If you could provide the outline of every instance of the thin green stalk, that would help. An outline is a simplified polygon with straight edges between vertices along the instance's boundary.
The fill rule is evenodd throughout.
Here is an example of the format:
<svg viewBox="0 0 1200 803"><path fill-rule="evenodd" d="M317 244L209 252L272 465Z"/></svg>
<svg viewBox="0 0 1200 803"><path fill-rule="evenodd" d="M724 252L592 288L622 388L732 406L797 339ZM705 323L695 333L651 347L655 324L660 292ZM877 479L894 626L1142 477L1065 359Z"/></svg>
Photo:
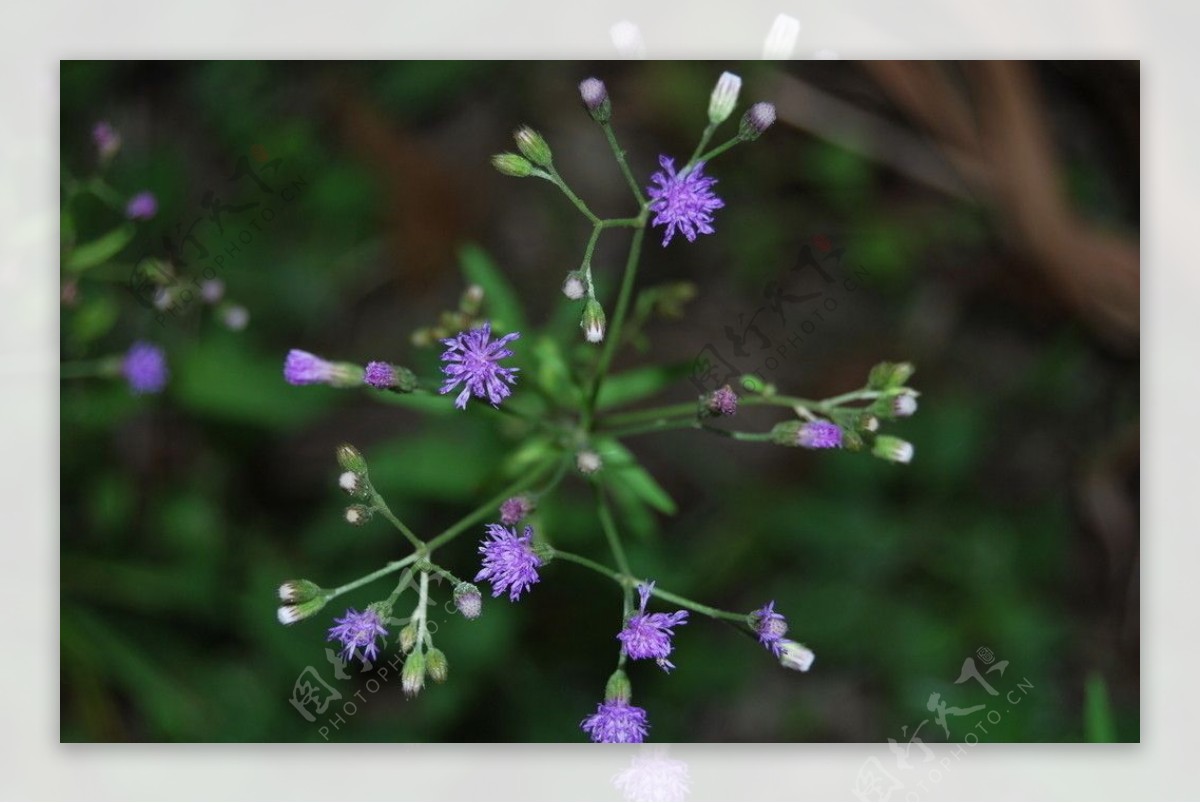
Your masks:
<svg viewBox="0 0 1200 803"><path fill-rule="evenodd" d="M550 179L567 197L586 218L594 225L598 225L601 221L574 192L570 188L558 173L555 167L551 166L547 168Z"/></svg>
<svg viewBox="0 0 1200 803"><path fill-rule="evenodd" d="M690 418L673 420L667 419L659 419L622 428L598 430L598 434L617 439L642 434L692 428L697 428L701 425L694 416Z"/></svg>
<svg viewBox="0 0 1200 803"><path fill-rule="evenodd" d="M327 601L367 584L415 562L419 558L418 554L414 553L400 560L391 562L380 569L346 584L326 593L325 597Z"/></svg>
<svg viewBox="0 0 1200 803"><path fill-rule="evenodd" d="M509 486L475 510L428 542L425 546L428 554L452 540L469 527L487 518L489 514L493 514L500 504L508 498L518 494L535 484L548 470L553 464L550 460L540 465L533 471Z"/></svg>
<svg viewBox="0 0 1200 803"><path fill-rule="evenodd" d="M118 373L121 360L119 357L109 357L92 360L65 362L60 364L60 379L67 379L114 376Z"/></svg>
<svg viewBox="0 0 1200 803"><path fill-rule="evenodd" d="M403 592L411 583L414 571L410 568L401 575L401 577L392 593L388 597L386 603L389 609L395 604L399 597Z"/></svg>
<svg viewBox="0 0 1200 803"><path fill-rule="evenodd" d="M634 232L615 311L606 338L596 370L591 392L583 412L583 426L585 430L590 429L599 392L620 340L620 334L628 309L636 276L645 229L643 225Z"/></svg>
<svg viewBox="0 0 1200 803"><path fill-rule="evenodd" d="M647 420L654 420L670 418L691 414L695 416L699 411L699 406L697 402L688 402L654 408L607 415L600 419L597 423L601 425L611 426L632 424Z"/></svg>
<svg viewBox="0 0 1200 803"><path fill-rule="evenodd" d="M548 494L561 482L565 475L568 468L573 461L572 455L566 454L559 462L558 467L554 474L546 485L536 491L529 491L530 495L536 500Z"/></svg>
<svg viewBox="0 0 1200 803"><path fill-rule="evenodd" d="M415 534L415 533L396 517L380 494L373 488L371 488L371 504L402 533L418 552L425 550L426 546Z"/></svg>
<svg viewBox="0 0 1200 803"><path fill-rule="evenodd" d="M617 141L614 131L609 123L603 123L602 128L620 168L639 205L644 205L646 201L641 189L634 177L626 160L624 151Z"/></svg>
<svg viewBox="0 0 1200 803"><path fill-rule="evenodd" d="M621 574L628 578L632 578L630 567L626 556L609 507L600 484L596 482L594 486L600 522L613 555ZM623 583L624 599L624 617L628 617L631 613L633 608L633 586L628 583Z"/></svg>
<svg viewBox="0 0 1200 803"><path fill-rule="evenodd" d="M698 158L711 139L718 125L711 122L705 129L695 150L683 169L679 170L680 174L686 174L689 169L697 162Z"/></svg>
<svg viewBox="0 0 1200 803"><path fill-rule="evenodd" d="M700 156L692 160L696 162L702 161L706 163L710 161L717 156L723 153L743 141L739 135L734 137Z"/></svg>

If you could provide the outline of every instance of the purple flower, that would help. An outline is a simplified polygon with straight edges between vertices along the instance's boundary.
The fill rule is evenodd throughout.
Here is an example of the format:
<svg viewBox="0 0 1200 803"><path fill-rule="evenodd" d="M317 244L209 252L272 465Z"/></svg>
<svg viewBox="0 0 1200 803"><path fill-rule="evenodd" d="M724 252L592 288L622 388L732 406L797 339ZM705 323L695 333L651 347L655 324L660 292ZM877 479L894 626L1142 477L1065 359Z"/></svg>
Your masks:
<svg viewBox="0 0 1200 803"><path fill-rule="evenodd" d="M831 422L823 420L816 420L805 423L797 432L796 444L804 448L815 449L840 448L842 444L842 429L837 425Z"/></svg>
<svg viewBox="0 0 1200 803"><path fill-rule="evenodd" d="M654 658L660 667L666 672L675 666L667 659L672 651L671 638L674 634L672 628L686 623L689 612L681 610L671 614L660 613L646 614L645 609L654 586L652 583L639 585L640 605L638 613L630 617L624 628L616 637L623 643L623 650L630 658L637 659Z"/></svg>
<svg viewBox="0 0 1200 803"><path fill-rule="evenodd" d="M489 537L480 544L479 552L484 555L483 567L474 579L477 581L487 579L491 581L493 588L492 596L497 597L507 589L510 600L514 601L540 579L537 570L542 564L541 558L534 552L532 544L533 528L525 526L523 536L517 537L515 529L496 524L487 524L486 529Z"/></svg>
<svg viewBox="0 0 1200 803"><path fill-rule="evenodd" d="M649 209L657 213L651 224L666 226L663 243L664 247L670 242L677 230L683 233L689 242L694 242L698 233L714 234L712 212L724 206L724 202L712 192L712 186L718 181L703 174L704 162L697 163L686 174L676 174L673 159L664 155L659 160L665 172L655 172L651 180L661 186L647 188L647 193L651 199Z"/></svg>
<svg viewBox="0 0 1200 803"><path fill-rule="evenodd" d="M148 220L154 217L157 212L158 204L155 196L150 191L144 191L135 195L128 201L125 212L126 216L133 220Z"/></svg>
<svg viewBox="0 0 1200 803"><path fill-rule="evenodd" d="M92 138L102 161L106 161L112 158L120 148L121 138L118 132L106 121L100 121L95 124L92 130Z"/></svg>
<svg viewBox="0 0 1200 803"><path fill-rule="evenodd" d="M737 412L738 397L728 384L711 393L707 406L710 414L721 416L733 416Z"/></svg>
<svg viewBox="0 0 1200 803"><path fill-rule="evenodd" d="M508 499L500 505L499 510L502 524L511 526L516 524L530 514L535 508L534 502L525 496L516 496Z"/></svg>
<svg viewBox="0 0 1200 803"><path fill-rule="evenodd" d="M364 383L379 389L387 389L396 386L397 378L395 370L389 363L377 361L369 362L364 371Z"/></svg>
<svg viewBox="0 0 1200 803"><path fill-rule="evenodd" d="M376 637L387 636L388 632L382 627L378 614L369 608L361 614L351 607L341 619L334 618L335 626L329 629L327 641L340 641L344 647L339 654L344 662L350 662L358 651L363 663L373 662L378 654Z"/></svg>
<svg viewBox="0 0 1200 803"><path fill-rule="evenodd" d="M782 648L782 640L788 629L786 618L774 611L774 600L751 614L753 626L761 644L769 649L778 657Z"/></svg>
<svg viewBox="0 0 1200 803"><path fill-rule="evenodd" d="M441 340L448 347L441 357L446 380L439 392L445 394L455 389L461 382L466 384L454 402L457 409L465 409L470 396L485 398L495 407L512 392L509 386L515 383L518 368L506 368L499 365L499 360L510 356L514 353L504 346L521 335L517 332L511 333L491 342L490 322L485 322L482 327L459 333L454 337Z"/></svg>
<svg viewBox="0 0 1200 803"><path fill-rule="evenodd" d="M364 382L364 373L362 367L347 363L334 363L303 350L291 349L286 357L283 371L285 380L292 385L328 384L337 387L354 387Z"/></svg>
<svg viewBox="0 0 1200 803"><path fill-rule="evenodd" d="M645 710L622 700L605 701L598 705L596 712L582 721L580 727L597 743L643 743L649 727Z"/></svg>
<svg viewBox="0 0 1200 803"><path fill-rule="evenodd" d="M164 351L156 345L142 341L137 341L131 347L122 360L121 371L131 388L134 394L157 393L163 389L169 377L169 373Z"/></svg>

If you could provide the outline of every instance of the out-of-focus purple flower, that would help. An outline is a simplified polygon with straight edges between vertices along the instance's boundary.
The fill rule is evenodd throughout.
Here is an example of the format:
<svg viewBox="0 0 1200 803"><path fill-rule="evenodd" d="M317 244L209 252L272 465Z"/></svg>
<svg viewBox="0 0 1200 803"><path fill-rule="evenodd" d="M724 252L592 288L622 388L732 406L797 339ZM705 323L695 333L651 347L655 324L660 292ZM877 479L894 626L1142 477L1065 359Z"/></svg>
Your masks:
<svg viewBox="0 0 1200 803"><path fill-rule="evenodd" d="M123 358L121 370L134 394L159 393L165 386L169 377L169 372L164 351L159 346L143 341L136 341Z"/></svg>
<svg viewBox="0 0 1200 803"><path fill-rule="evenodd" d="M445 364L442 371L447 379L439 391L443 394L449 393L460 385L465 384L455 401L456 408L465 409L470 396L486 399L496 408L511 392L510 385L515 383L518 369L499 366L499 361L514 354L506 345L521 336L515 331L491 342L490 322L485 322L481 327L460 333L454 337L441 340L447 348L440 358Z"/></svg>
<svg viewBox="0 0 1200 803"><path fill-rule="evenodd" d="M158 208L158 203L155 195L147 190L136 194L128 201L125 212L127 218L134 220L149 220L156 215Z"/></svg>
<svg viewBox="0 0 1200 803"><path fill-rule="evenodd" d="M839 426L831 422L823 420L816 420L805 423L797 432L796 439L797 445L805 448L814 449L841 448L843 433Z"/></svg>
<svg viewBox="0 0 1200 803"><path fill-rule="evenodd" d="M736 414L738 401L738 397L728 384L713 392L709 397L707 407L711 414L721 416L732 416Z"/></svg>
<svg viewBox="0 0 1200 803"><path fill-rule="evenodd" d="M201 282L200 291L201 298L205 303L214 304L221 300L224 294L225 288L224 282L219 277Z"/></svg>
<svg viewBox="0 0 1200 803"><path fill-rule="evenodd" d="M677 231L682 232L689 242L694 242L698 234L714 234L712 212L724 206L724 202L711 190L717 180L703 174L705 162L697 162L687 174L676 174L673 159L664 155L659 160L664 172L654 173L651 180L659 185L646 188L650 200L649 209L657 214L651 223L656 226L665 225L663 247L667 245Z"/></svg>
<svg viewBox="0 0 1200 803"><path fill-rule="evenodd" d="M395 370L389 363L378 361L369 362L364 371L364 383L379 389L386 389L397 385L397 378Z"/></svg>
<svg viewBox="0 0 1200 803"><path fill-rule="evenodd" d="M343 661L348 663L358 654L364 663L373 662L378 655L377 638L388 635L388 631L383 628L378 614L369 608L361 613L350 607L343 617L334 619L335 626L329 629L327 641L340 641L344 647L339 654Z"/></svg>
<svg viewBox="0 0 1200 803"><path fill-rule="evenodd" d="M121 144L120 134L106 121L100 121L95 124L92 130L92 137L101 161L108 161L119 151Z"/></svg>
<svg viewBox="0 0 1200 803"><path fill-rule="evenodd" d="M516 524L534 511L535 505L532 500L525 496L516 496L506 500L501 504L499 509L502 524L511 526Z"/></svg>
<svg viewBox="0 0 1200 803"><path fill-rule="evenodd" d="M515 529L492 523L486 525L487 537L480 545L479 552L484 556L483 567L474 579L478 581L488 579L493 585L492 597L497 597L507 589L511 601L517 601L521 595L540 579L537 569L542 565L542 560L534 551L532 542L533 528L526 525L522 536L518 537Z"/></svg>
<svg viewBox="0 0 1200 803"><path fill-rule="evenodd" d="M643 743L649 728L646 711L623 700L613 700L599 703L596 712L582 721L580 727L597 743Z"/></svg>
<svg viewBox="0 0 1200 803"><path fill-rule="evenodd" d="M623 650L630 658L637 659L653 658L665 672L675 667L668 659L673 647L670 639L674 634L672 628L686 623L689 612L681 610L671 614L661 613L646 614L645 610L654 586L652 583L639 585L640 606L637 614L631 616L624 628L616 637L623 643Z"/></svg>
<svg viewBox="0 0 1200 803"><path fill-rule="evenodd" d="M326 383L332 380L335 370L334 364L304 350L291 349L285 359L284 372L285 381L293 385L305 385Z"/></svg>
<svg viewBox="0 0 1200 803"><path fill-rule="evenodd" d="M779 656L782 645L783 636L787 633L788 627L785 617L774 611L774 600L762 608L752 612L751 617L754 629L761 644L771 650L774 655Z"/></svg>

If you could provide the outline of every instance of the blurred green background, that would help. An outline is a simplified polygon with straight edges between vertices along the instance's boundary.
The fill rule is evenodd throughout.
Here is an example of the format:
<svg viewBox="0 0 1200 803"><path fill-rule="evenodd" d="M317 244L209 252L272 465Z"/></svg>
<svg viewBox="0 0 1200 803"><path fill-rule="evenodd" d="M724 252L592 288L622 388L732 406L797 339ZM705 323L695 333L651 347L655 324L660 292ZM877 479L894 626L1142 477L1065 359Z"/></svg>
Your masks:
<svg viewBox="0 0 1200 803"><path fill-rule="evenodd" d="M649 235L640 282L695 281L700 292L681 321L652 320L645 354L626 349L616 364L687 363L707 344L731 355L724 331L764 306L772 282L787 284L802 247L823 235L869 278L764 374L784 391L812 398L856 388L879 359L913 359L922 407L895 431L917 445L914 464L899 468L857 453L816 454L683 432L630 438L627 444L676 502L673 517L626 498L618 508L635 570L682 594L731 610L752 610L771 598L818 657L810 674L789 673L732 628L696 616L676 637L675 673L635 663L630 676L658 741L901 741L924 719L932 692L958 707L992 702L976 683L955 685L964 661L985 646L1009 665L996 688L1033 684L981 741L1137 741L1139 730L1137 298L1111 294L1104 261L1076 247L1036 202L1000 188L1022 159L987 133L1019 125L992 84L958 64L944 67L969 114L942 112L935 91L899 91L882 66L854 63L62 62L61 156L64 181L97 172L91 125L109 119L124 142L103 176L119 192L154 191L160 210L108 264L64 278L61 341L64 362L118 353L139 337L164 345L173 377L162 396L134 397L121 381L64 380L61 390L61 738L65 741L322 741L324 737L288 703L298 674L311 665L350 700L357 689L368 699L330 738L342 741L583 741L578 722L595 707L615 658L620 600L615 586L573 565L553 565L520 604L486 598L482 620L446 619L436 638L450 660L450 681L407 701L396 682L368 695L365 674L337 681L324 653L325 630L343 602L360 608L391 590L388 580L339 600L313 619L285 629L274 618L278 582L297 576L336 586L408 551L382 519L356 529L344 523L333 448L347 440L366 453L376 486L417 533L432 536L498 490L515 433L481 412L429 414L364 393L284 384L280 367L289 347L358 362L384 358L432 375L438 352L411 346L410 334L458 303L465 261L491 261L511 282L531 329L547 323L570 355L584 348L558 288L581 254L588 226L549 183L500 177L488 164L522 122L542 131L570 183L601 215L626 216L632 205L598 128L580 108L575 85L590 74L605 79L614 102L614 123L639 178L647 180L661 152L687 158L704 124L709 91L724 68L743 76L742 103L774 100L781 118L762 140L722 155L710 168L724 201L713 236L664 249ZM1137 243L1139 166L1137 63L1025 64L1026 122L1045 131L1055 171L1041 177L1103 255ZM262 198L276 214L245 242L231 213L220 236L207 218L195 228L211 252L237 245L220 277L251 320L236 332L198 300L161 323L125 286L140 254L164 255L162 240L207 214L213 197L230 205ZM608 562L587 486L572 476L539 513L551 541ZM84 243L120 225L120 214L84 196L68 206L63 235ZM602 239L595 262L602 297L614 297L628 234ZM447 547L441 560L463 576L478 570L474 532ZM245 156L277 193L268 197L234 172ZM946 119L980 119L978 142L937 127ZM768 309L757 322L776 348L790 330ZM697 391L684 377L654 398L663 404L691 399ZM760 408L738 416L741 429L767 428L777 417ZM752 336L739 369L765 364ZM943 740L932 720L921 737Z"/></svg>

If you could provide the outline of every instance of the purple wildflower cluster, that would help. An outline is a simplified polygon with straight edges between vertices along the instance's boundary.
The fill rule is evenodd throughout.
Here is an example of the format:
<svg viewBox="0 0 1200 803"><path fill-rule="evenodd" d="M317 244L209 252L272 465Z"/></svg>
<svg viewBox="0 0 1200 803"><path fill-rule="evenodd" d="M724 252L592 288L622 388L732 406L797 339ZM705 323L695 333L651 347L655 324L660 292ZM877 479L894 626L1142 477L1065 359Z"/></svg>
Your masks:
<svg viewBox="0 0 1200 803"><path fill-rule="evenodd" d="M596 712L582 721L580 727L589 734L593 742L602 743L643 743L649 728L646 711L623 700L612 700L599 703Z"/></svg>
<svg viewBox="0 0 1200 803"><path fill-rule="evenodd" d="M465 409L470 396L488 400L495 408L509 395L519 369L502 367L498 361L513 355L512 351L505 347L508 343L520 337L520 333L514 332L491 341L491 322L485 322L482 327L463 332L452 338L443 339L442 342L447 348L441 357L446 380L439 392L446 395L463 383L463 389L456 398L455 407Z"/></svg>
<svg viewBox="0 0 1200 803"><path fill-rule="evenodd" d="M617 637L622 643L625 654L634 659L642 659L653 658L664 671L669 671L675 667L668 659L673 647L670 639L674 634L672 628L687 623L688 611L681 610L671 614L661 613L646 614L645 610L654 587L653 583L639 585L640 604L638 613L630 617L624 628Z"/></svg>
<svg viewBox="0 0 1200 803"><path fill-rule="evenodd" d="M350 607L343 617L334 619L335 626L329 629L327 641L340 641L343 647L339 654L343 661L348 663L358 654L364 663L374 662L378 654L376 638L388 636L388 631L384 629L377 613L369 608L361 613Z"/></svg>
<svg viewBox="0 0 1200 803"><path fill-rule="evenodd" d="M135 395L160 392L165 386L169 377L169 372L164 351L156 345L142 341L134 343L123 358L121 372Z"/></svg>
<svg viewBox="0 0 1200 803"><path fill-rule="evenodd" d="M682 232L689 242L694 242L699 234L714 234L712 212L723 207L725 203L711 190L718 180L704 175L705 162L698 162L691 169L677 175L673 159L664 155L659 160L664 171L652 174L651 180L658 185L646 188L650 200L649 209L657 214L651 223L656 226L665 225L663 247L667 246L677 231Z"/></svg>
<svg viewBox="0 0 1200 803"><path fill-rule="evenodd" d="M493 585L492 597L497 597L507 589L510 600L515 601L540 579L537 569L542 566L542 560L534 551L532 542L533 528L527 525L520 537L514 529L495 523L486 525L487 537L480 545L479 551L483 556L483 567L474 579L478 581L488 579Z"/></svg>

